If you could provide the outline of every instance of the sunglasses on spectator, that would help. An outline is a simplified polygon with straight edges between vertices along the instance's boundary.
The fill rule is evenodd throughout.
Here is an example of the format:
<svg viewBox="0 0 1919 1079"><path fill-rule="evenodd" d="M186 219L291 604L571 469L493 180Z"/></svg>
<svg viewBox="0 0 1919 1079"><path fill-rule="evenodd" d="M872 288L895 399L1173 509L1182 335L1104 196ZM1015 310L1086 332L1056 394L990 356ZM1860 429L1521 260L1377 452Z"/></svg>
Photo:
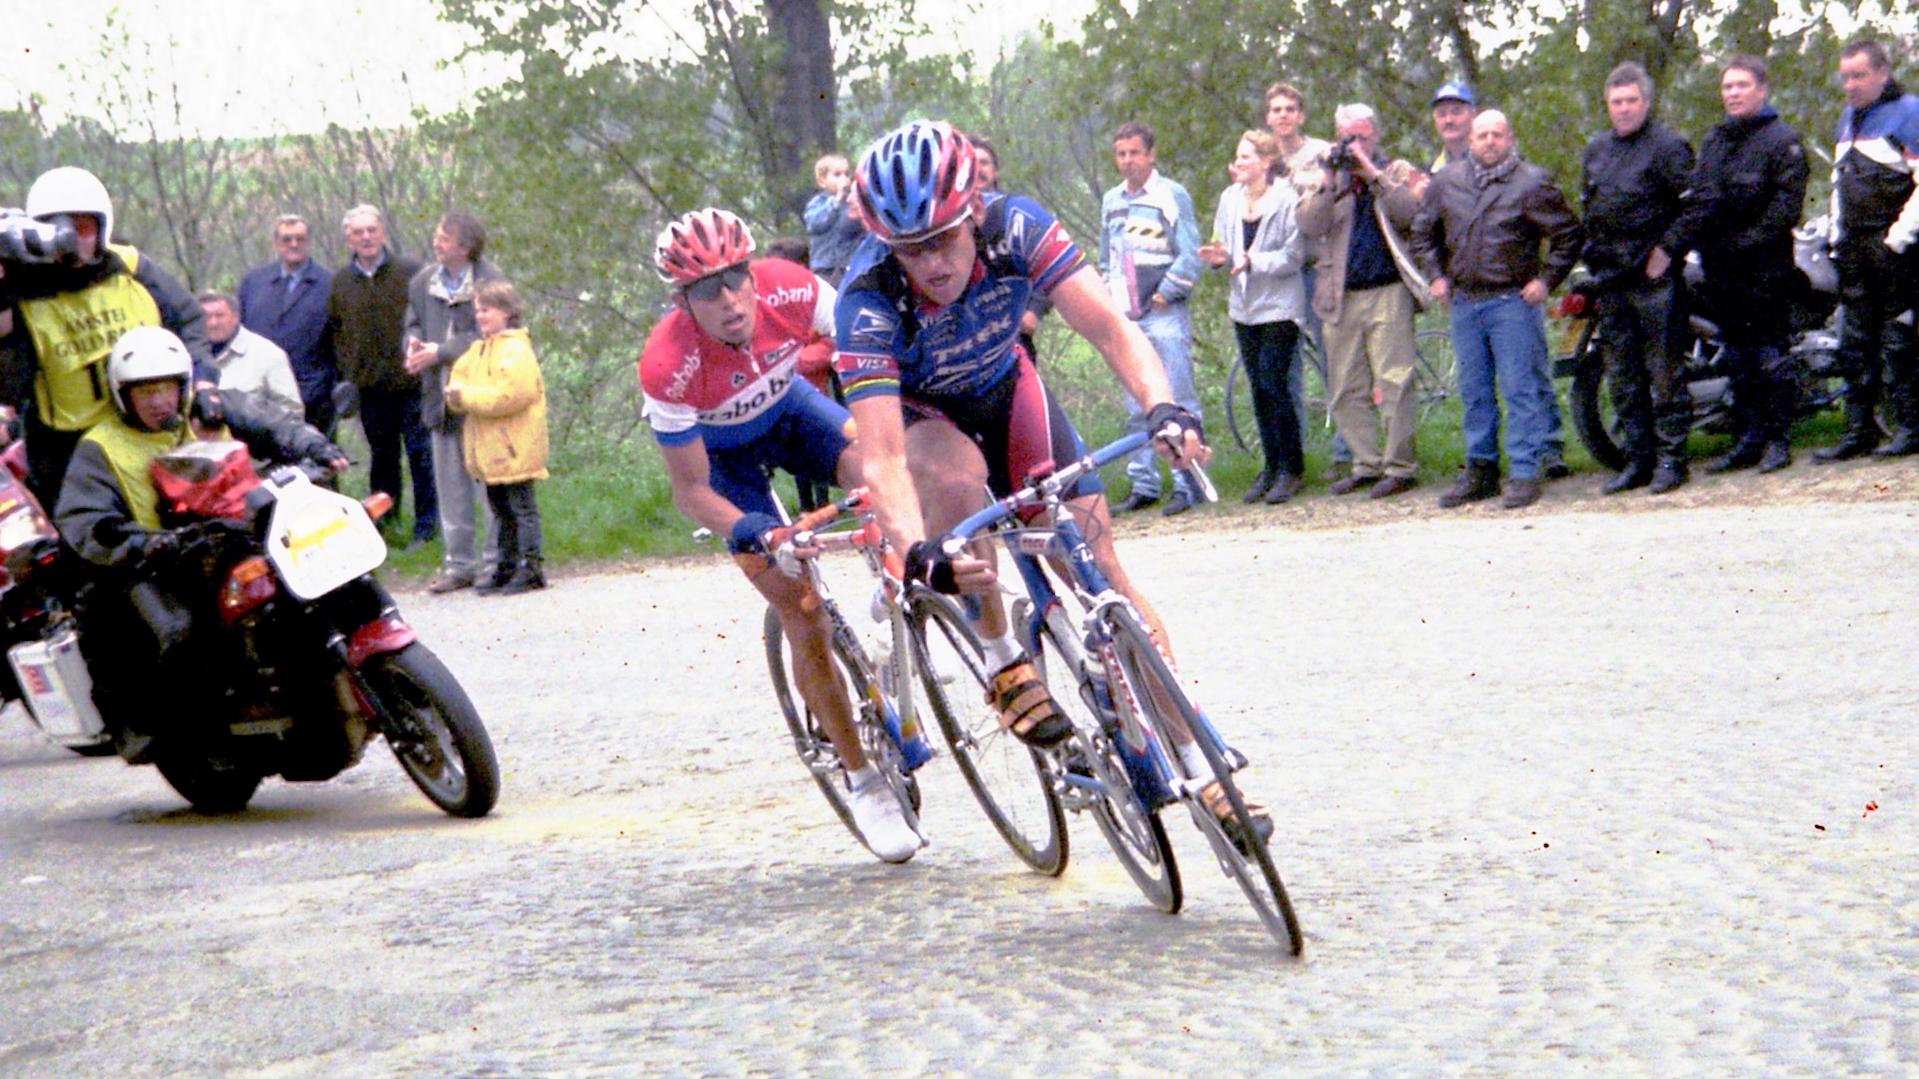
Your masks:
<svg viewBox="0 0 1919 1079"><path fill-rule="evenodd" d="M730 292L737 291L752 277L747 263L742 262L696 280L686 285L683 290L688 299L701 302L710 302L718 298L723 290Z"/></svg>

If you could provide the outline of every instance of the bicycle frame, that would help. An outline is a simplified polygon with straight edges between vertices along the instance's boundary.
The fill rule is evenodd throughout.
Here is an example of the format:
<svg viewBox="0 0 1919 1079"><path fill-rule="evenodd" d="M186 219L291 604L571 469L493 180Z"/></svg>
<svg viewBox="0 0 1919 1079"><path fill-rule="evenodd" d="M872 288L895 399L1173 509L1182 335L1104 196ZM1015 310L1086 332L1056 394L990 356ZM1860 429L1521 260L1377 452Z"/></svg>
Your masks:
<svg viewBox="0 0 1919 1079"><path fill-rule="evenodd" d="M1050 623L1056 639L1072 641L1089 654L1098 654L1106 685L1103 694L1084 655L1077 677L1091 712L1118 730L1117 746L1143 804L1154 811L1185 792L1188 784L1169 759L1171 747L1164 746L1150 725L1142 721L1132 687L1120 667L1100 612L1109 606L1121 606L1139 618L1130 600L1113 588L1099 568L1090 545L1067 507L1068 493L1083 476L1138 450L1152 436L1137 431L1054 471L1025 488L978 511L955 526L943 543L953 553L969 538L992 534L1007 543L1033 602L1033 610L1026 612L1028 644L1036 644L1041 626ZM1038 560L1041 555L1071 568L1064 578L1085 612L1074 627ZM1096 777L1077 775L1062 769L1057 773L1066 785L1098 793L1102 790ZM1039 527L1019 524L1019 511L1034 506L1045 507L1047 523ZM1197 716L1202 729L1192 732L1233 755L1203 714ZM1202 490L1211 492L1211 482L1201 482ZM1115 697L1112 687L1120 687L1125 693Z"/></svg>

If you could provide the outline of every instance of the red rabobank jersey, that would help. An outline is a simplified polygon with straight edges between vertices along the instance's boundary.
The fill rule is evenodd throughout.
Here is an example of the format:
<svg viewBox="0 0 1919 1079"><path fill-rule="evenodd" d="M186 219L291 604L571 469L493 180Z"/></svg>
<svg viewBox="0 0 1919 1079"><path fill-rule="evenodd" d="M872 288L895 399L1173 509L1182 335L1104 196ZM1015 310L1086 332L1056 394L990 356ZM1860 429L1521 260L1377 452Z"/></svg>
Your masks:
<svg viewBox="0 0 1919 1079"><path fill-rule="evenodd" d="M835 291L806 268L784 260L768 259L749 264L758 296L755 329L748 348L722 344L703 333L689 314L676 308L654 326L638 363L645 417L662 445L684 445L701 438L709 449L730 449L750 444L765 434L781 413L795 378L801 349L813 340L832 337Z"/></svg>

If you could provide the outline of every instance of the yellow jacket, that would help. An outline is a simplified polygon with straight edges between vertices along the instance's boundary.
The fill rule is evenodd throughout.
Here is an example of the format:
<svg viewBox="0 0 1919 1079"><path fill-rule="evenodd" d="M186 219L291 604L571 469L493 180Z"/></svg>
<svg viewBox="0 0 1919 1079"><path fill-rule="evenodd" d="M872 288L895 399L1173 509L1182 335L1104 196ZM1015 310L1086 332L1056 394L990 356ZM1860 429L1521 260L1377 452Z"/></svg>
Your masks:
<svg viewBox="0 0 1919 1079"><path fill-rule="evenodd" d="M477 341L453 364L446 389L459 391L458 411L465 414L462 434L466 468L471 476L493 486L547 478L548 441L543 382L527 331L516 327Z"/></svg>

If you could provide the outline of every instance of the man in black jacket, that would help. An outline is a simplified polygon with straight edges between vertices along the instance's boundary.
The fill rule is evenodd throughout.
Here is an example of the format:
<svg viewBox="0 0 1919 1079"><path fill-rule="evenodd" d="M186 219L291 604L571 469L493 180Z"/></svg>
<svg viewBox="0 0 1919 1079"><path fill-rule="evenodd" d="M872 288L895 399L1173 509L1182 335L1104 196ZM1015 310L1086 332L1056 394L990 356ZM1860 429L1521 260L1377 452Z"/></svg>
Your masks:
<svg viewBox="0 0 1919 1079"><path fill-rule="evenodd" d="M1673 230L1671 254L1678 260L1695 248L1701 255L1708 308L1720 330L1732 384L1737 441L1731 455L1705 466L1709 473L1758 466L1760 472L1777 471L1792 463L1786 435L1796 412L1798 387L1785 366L1791 327L1789 298L1805 286L1793 260L1793 232L1805 199L1808 169L1798 135L1767 102L1767 72L1763 60L1739 55L1727 61L1720 83L1726 118L1704 138L1683 213Z"/></svg>
<svg viewBox="0 0 1919 1079"><path fill-rule="evenodd" d="M346 244L354 256L333 276L321 354L331 358L341 378L357 386L362 426L369 445L369 483L372 490L387 492L398 506L402 493L401 449L403 444L413 487L413 538L419 544L438 534L438 504L429 434L421 415L421 379L406 369L402 337L410 280L419 270L418 264L390 254L386 248L387 233L379 210L364 204L348 211L343 220Z"/></svg>
<svg viewBox="0 0 1919 1079"><path fill-rule="evenodd" d="M1469 157L1441 168L1429 184L1413 225L1413 253L1431 280L1431 295L1451 304L1451 322L1464 415L1467 469L1439 501L1447 509L1500 494L1500 397L1504 396L1510 427L1507 440L1512 476L1502 504L1512 510L1538 501L1552 415L1542 303L1569 273L1580 251L1581 225L1545 170L1519 159L1508 119L1498 110L1486 110L1473 121ZM1550 248L1542 264L1541 244Z"/></svg>
<svg viewBox="0 0 1919 1079"><path fill-rule="evenodd" d="M1672 273L1670 230L1679 216L1693 163L1693 152L1686 140L1649 118L1654 83L1639 63L1625 62L1608 74L1604 93L1612 130L1589 141L1581 163L1586 235L1584 258L1598 293L1598 325L1627 462L1625 469L1601 488L1608 495L1649 485L1653 494L1666 493L1689 480L1686 445L1691 423L1691 397L1682 375L1687 326L1677 271Z"/></svg>

